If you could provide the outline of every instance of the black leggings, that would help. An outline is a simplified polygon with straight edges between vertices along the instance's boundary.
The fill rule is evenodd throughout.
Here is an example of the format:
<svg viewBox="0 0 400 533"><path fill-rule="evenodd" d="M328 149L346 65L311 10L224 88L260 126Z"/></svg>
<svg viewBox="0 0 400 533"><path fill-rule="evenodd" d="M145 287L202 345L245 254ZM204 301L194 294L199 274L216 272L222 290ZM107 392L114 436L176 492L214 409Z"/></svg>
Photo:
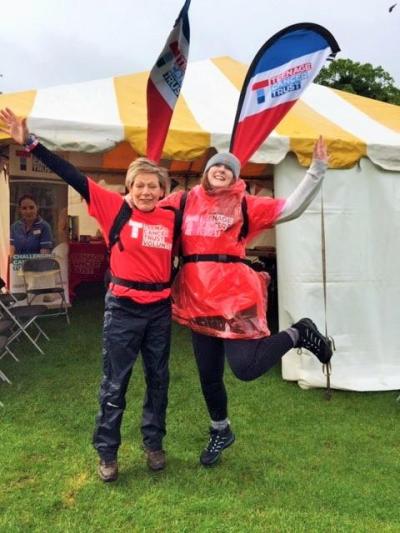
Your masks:
<svg viewBox="0 0 400 533"><path fill-rule="evenodd" d="M251 381L261 376L274 366L293 346L293 342L288 333L282 332L272 336L259 339L249 339L239 340L223 339L192 332L192 342L200 379L202 390L211 419L217 421L226 419L228 415L227 408L227 395L223 379L225 356L235 376L239 379L245 381Z"/></svg>

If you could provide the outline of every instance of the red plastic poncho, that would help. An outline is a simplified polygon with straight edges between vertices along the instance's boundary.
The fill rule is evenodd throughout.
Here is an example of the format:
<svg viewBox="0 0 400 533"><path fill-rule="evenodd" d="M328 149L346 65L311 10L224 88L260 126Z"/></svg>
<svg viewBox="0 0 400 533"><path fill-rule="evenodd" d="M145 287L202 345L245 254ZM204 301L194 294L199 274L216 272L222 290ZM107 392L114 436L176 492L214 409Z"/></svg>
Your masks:
<svg viewBox="0 0 400 533"><path fill-rule="evenodd" d="M243 263L228 263L201 261L184 264L178 273L172 289L173 303L173 316L176 321L200 333L218 337L235 339L242 338L259 338L270 334L266 320L267 291L268 273L256 272ZM245 258L245 244L262 230L270 227L274 224L284 205L285 200L246 195L249 224L249 233L245 241L239 241L238 236L243 223L241 203L245 190L245 182L240 179L228 188L215 190L208 192L199 184L188 193L182 225L182 247L183 255L202 254L228 254ZM170 205L178 208L182 192L169 195L160 205Z"/></svg>

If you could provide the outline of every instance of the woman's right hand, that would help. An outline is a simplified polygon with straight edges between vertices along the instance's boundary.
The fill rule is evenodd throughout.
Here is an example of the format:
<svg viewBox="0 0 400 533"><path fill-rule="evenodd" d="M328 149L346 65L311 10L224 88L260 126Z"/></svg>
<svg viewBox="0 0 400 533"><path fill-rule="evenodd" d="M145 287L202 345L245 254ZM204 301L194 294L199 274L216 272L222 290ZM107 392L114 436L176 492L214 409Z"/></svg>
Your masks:
<svg viewBox="0 0 400 533"><path fill-rule="evenodd" d="M26 122L26 118L17 117L10 108L7 108L0 110L0 121L6 125L6 127L1 126L0 131L1 131L9 135L13 140L19 144L24 145L28 139L29 131Z"/></svg>

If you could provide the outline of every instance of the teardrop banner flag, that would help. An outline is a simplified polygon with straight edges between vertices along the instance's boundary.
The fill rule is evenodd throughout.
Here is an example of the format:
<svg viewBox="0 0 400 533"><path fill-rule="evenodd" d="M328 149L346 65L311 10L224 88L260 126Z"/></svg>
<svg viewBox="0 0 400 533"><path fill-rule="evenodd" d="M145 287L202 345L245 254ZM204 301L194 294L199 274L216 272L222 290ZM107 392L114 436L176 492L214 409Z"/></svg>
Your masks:
<svg viewBox="0 0 400 533"><path fill-rule="evenodd" d="M184 4L162 51L150 73L147 86L147 118L148 122L147 141L147 157L155 161L159 162L176 102L181 89L187 65L190 39L190 30L188 12L191 0L186 0Z"/></svg>
<svg viewBox="0 0 400 533"><path fill-rule="evenodd" d="M303 92L318 74L328 57L334 57L340 49L335 39L330 32L323 27L312 23L300 23L288 27L277 33L262 46L251 63L242 87L231 138L230 151L236 155L243 165L247 162L300 97Z"/></svg>

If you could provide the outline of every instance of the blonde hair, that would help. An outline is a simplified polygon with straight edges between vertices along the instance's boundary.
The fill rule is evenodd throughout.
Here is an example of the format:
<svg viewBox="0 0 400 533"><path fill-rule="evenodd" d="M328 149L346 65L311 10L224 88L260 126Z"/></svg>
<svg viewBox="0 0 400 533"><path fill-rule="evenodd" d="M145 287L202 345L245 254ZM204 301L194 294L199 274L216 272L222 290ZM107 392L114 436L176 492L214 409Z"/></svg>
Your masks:
<svg viewBox="0 0 400 533"><path fill-rule="evenodd" d="M153 161L144 157L140 157L130 163L126 174L125 185L128 191L131 189L138 174L144 173L151 174L156 174L158 178L161 189L162 187L165 191L168 177L168 171L164 168L158 165Z"/></svg>

